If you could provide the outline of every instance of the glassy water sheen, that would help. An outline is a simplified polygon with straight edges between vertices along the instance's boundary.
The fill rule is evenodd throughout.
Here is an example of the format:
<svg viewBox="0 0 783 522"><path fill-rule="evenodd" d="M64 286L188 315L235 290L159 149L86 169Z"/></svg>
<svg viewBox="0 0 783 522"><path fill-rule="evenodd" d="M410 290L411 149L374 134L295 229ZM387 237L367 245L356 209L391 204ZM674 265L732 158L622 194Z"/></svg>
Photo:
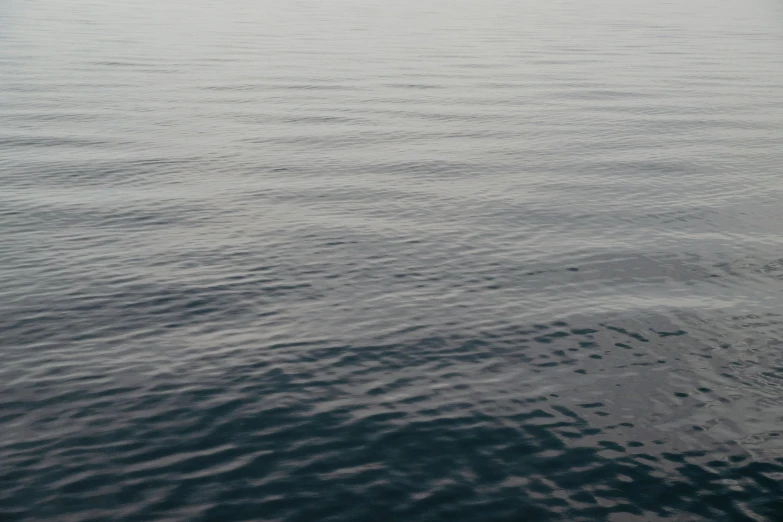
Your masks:
<svg viewBox="0 0 783 522"><path fill-rule="evenodd" d="M0 11L0 521L358 521L783 521L783 4L776 0L528 0L134 0L6 0Z"/></svg>

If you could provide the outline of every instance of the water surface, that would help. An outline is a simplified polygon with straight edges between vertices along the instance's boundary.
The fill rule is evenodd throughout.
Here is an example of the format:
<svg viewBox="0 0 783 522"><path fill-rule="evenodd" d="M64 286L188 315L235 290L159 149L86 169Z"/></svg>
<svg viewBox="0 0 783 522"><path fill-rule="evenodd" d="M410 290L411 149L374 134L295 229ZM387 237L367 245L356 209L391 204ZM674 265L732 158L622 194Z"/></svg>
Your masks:
<svg viewBox="0 0 783 522"><path fill-rule="evenodd" d="M621 521L777 521L783 518L783 142L783 8L774 0L647 2L637 0L195 1L11 0L0 4L0 430L0 519L11 521Z"/></svg>

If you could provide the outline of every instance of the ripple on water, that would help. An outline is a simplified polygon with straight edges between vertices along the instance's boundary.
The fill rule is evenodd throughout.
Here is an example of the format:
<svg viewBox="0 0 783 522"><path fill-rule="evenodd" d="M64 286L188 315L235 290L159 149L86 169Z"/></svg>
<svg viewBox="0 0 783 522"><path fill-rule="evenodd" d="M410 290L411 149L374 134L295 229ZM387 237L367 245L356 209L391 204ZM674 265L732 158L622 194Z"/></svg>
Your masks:
<svg viewBox="0 0 783 522"><path fill-rule="evenodd" d="M196 519L409 519L495 520L509 518L594 520L625 512L646 519L680 516L732 520L771 515L779 505L783 459L751 448L761 437L780 437L780 432L731 434L732 429L744 430L759 412L733 411L733 404L747 401L735 392L760 388L751 378L780 381L783 367L756 374L732 362L726 367L735 389L683 368L681 347L690 346L690 358L716 351L661 318L623 323L577 326L561 322L483 332L480 336L429 337L409 342L367 346L334 345L328 342L292 343L250 350L202 350L177 361L161 350L131 359L113 358L89 368L53 347L39 346L38 365L5 369L7 375L26 370L28 378L4 379L2 460L6 513L39 518L73 516L81 520L121 515L130 520L187 516ZM644 324L657 324L659 329L634 330Z"/></svg>
<svg viewBox="0 0 783 522"><path fill-rule="evenodd" d="M3 66L0 152L0 521L248 521L779 520L783 509L783 358L780 354L783 254L780 226L783 79L779 62L781 8L761 0L655 2L598 0L446 2L439 0L301 2L140 0L132 2L41 0L0 4L0 62Z"/></svg>

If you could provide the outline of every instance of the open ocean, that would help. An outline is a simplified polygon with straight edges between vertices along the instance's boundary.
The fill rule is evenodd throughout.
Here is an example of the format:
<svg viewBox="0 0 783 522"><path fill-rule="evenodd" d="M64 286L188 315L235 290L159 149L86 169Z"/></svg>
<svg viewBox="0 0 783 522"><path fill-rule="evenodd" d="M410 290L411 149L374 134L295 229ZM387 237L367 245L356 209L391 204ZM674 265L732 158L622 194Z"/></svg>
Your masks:
<svg viewBox="0 0 783 522"><path fill-rule="evenodd" d="M133 0L0 0L0 522L292 522L783 521L783 4L778 0Z"/></svg>

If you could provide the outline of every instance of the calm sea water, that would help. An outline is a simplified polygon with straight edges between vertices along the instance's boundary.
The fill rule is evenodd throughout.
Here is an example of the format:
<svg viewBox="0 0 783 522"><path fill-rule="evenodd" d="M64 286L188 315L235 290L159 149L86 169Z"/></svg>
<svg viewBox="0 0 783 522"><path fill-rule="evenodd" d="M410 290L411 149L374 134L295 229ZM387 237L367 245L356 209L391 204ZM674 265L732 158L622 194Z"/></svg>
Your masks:
<svg viewBox="0 0 783 522"><path fill-rule="evenodd" d="M74 0L7 0L0 7L0 521L450 521L780 521L783 515L783 7L777 0L674 1L604 0L302 0Z"/></svg>

